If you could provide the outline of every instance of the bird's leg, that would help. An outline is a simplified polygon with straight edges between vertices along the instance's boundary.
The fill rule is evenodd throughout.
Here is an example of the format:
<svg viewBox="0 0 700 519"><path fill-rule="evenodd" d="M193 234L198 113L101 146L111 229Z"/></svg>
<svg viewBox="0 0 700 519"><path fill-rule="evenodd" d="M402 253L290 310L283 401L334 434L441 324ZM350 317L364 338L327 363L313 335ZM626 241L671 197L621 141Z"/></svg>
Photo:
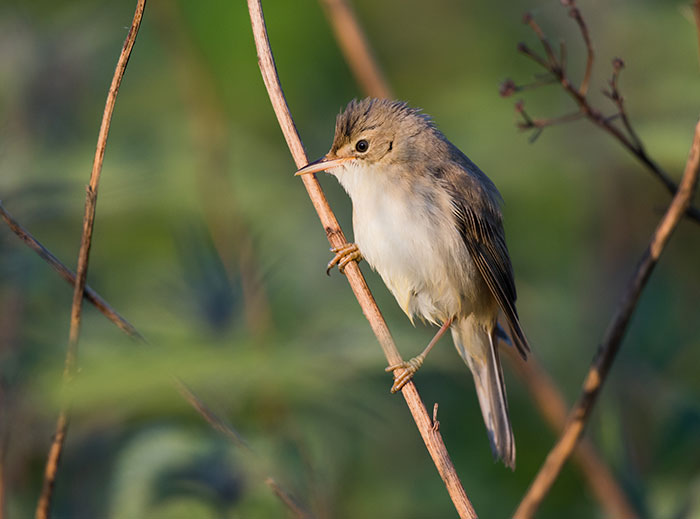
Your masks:
<svg viewBox="0 0 700 519"><path fill-rule="evenodd" d="M329 276L332 268L337 265L339 272L344 273L345 268L349 262L354 261L358 262L362 259L362 255L354 242L329 249L336 254L328 264L326 272Z"/></svg>
<svg viewBox="0 0 700 519"><path fill-rule="evenodd" d="M407 361L403 361L400 363L389 366L384 370L387 372L392 372L398 369L405 369L401 375L395 377L391 390L392 394L398 391L407 383L411 380L414 375L422 365L428 353L452 324L454 317L446 320L427 346L419 355Z"/></svg>

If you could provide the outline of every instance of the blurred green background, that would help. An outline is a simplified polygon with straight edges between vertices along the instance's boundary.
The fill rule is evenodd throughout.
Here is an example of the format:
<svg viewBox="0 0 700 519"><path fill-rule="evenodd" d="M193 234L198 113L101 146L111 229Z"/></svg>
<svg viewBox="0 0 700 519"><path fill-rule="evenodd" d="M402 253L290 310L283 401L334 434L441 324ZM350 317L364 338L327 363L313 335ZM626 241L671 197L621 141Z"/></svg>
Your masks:
<svg viewBox="0 0 700 519"><path fill-rule="evenodd" d="M384 358L342 275L324 273L329 246L295 170L260 79L245 2L150 1L118 99L103 170L88 282L149 339L147 346L131 340L86 304L69 433L56 487L55 518L136 518L285 517L288 512L263 481L270 475L319 517L453 518L453 507L400 396L392 396ZM354 6L396 95L432 115L440 128L495 181L505 200L504 215L524 328L537 355L571 403L621 293L669 199L663 187L611 138L584 121L546 130L533 145L516 128L512 100L498 97L498 84L508 76L523 84L540 70L515 51L519 40L539 48L521 17L529 9L555 42L566 39L572 78L580 80L584 49L574 24L558 1L516 0L505 5L486 0L386 1L357 0ZM133 13L135 1L3 1L0 5L0 197L8 210L71 269L75 267L87 183L106 92ZM679 226L645 292L587 432L643 518L700 518L700 335L700 226L685 220ZM71 288L4 226L0 230L0 425L7 518L32 516L61 396L60 379L68 334ZM609 78L613 56L626 60L621 85L632 120L652 156L678 180L686 158L700 102L697 37L687 1L586 0L579 4L589 23L597 58L591 84L591 100L611 114L614 108L600 93ZM493 462L469 372L446 339L416 376L426 407L438 401L441 431L465 487L481 518L502 518L511 514L555 439L512 368L505 368L519 463L514 473ZM310 158L321 156L331 144L335 115L351 98L363 96L344 61L319 3L313 0L263 2L270 36L286 97ZM538 518L604 518L576 466L569 463L546 500ZM420 324L413 328L377 276L362 266L404 357L416 355L435 331ZM252 454L214 432L174 390L172 375L177 374L248 441ZM557 116L573 108L557 86L520 94L532 116ZM333 177L319 179L347 235L351 236L351 205Z"/></svg>

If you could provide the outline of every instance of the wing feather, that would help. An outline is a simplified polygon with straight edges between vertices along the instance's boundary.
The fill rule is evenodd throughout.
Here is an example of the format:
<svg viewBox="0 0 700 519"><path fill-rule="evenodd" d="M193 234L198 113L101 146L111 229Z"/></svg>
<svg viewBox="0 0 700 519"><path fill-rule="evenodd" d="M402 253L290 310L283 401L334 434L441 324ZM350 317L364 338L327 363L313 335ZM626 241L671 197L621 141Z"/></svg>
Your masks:
<svg viewBox="0 0 700 519"><path fill-rule="evenodd" d="M520 325L515 303L517 297L512 267L506 244L501 215L497 202L498 191L485 174L465 156L460 153L457 163L451 174L444 179L451 194L452 203L456 224L474 263L503 312L509 327L513 341L521 356L525 358L530 349L528 342Z"/></svg>

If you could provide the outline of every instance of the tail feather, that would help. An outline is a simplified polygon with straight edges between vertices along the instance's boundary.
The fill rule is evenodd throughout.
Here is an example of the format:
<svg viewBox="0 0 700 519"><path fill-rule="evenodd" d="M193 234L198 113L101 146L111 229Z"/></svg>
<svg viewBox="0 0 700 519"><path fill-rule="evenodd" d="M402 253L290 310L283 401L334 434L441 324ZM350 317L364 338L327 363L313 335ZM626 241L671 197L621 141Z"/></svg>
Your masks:
<svg viewBox="0 0 700 519"><path fill-rule="evenodd" d="M509 418L505 386L496 343L496 328L492 324L492 329L488 330L472 316L453 323L452 334L456 348L472 372L479 402L494 456L501 459L511 469L515 469L515 442Z"/></svg>

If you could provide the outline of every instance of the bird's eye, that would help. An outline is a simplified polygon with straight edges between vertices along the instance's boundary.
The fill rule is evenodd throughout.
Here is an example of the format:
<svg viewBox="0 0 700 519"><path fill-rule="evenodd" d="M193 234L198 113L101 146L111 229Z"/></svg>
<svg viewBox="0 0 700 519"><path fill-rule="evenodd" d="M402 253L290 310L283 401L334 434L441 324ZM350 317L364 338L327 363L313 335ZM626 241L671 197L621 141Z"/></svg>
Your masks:
<svg viewBox="0 0 700 519"><path fill-rule="evenodd" d="M363 153L367 151L369 146L369 144L367 140L363 139L360 139L356 144L355 148L358 152Z"/></svg>

